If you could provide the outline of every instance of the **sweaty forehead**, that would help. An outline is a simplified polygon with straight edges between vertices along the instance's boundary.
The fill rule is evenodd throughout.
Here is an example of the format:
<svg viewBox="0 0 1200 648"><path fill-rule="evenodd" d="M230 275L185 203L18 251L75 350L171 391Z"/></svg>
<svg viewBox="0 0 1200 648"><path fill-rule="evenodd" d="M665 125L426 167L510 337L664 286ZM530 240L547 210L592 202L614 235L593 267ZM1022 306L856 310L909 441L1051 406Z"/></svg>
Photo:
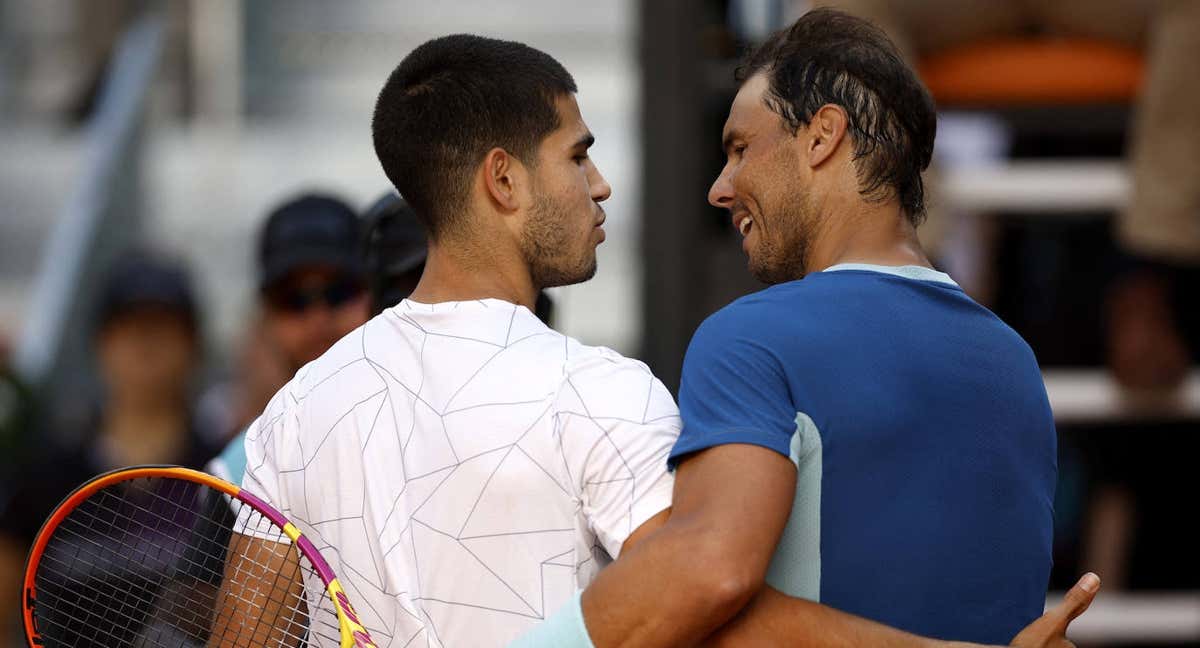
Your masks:
<svg viewBox="0 0 1200 648"><path fill-rule="evenodd" d="M759 130L773 114L764 103L764 95L768 87L768 82L765 73L756 74L743 83L733 101L724 129L724 137L745 135L750 131Z"/></svg>

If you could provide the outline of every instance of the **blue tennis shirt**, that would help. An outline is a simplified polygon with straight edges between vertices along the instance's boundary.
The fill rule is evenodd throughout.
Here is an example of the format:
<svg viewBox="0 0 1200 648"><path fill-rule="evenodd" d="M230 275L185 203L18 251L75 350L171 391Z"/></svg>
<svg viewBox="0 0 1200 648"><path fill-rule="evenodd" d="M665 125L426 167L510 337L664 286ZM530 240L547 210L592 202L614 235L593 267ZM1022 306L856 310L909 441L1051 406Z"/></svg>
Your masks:
<svg viewBox="0 0 1200 648"><path fill-rule="evenodd" d="M708 318L696 332L685 358L679 401L684 427L670 460L723 443L761 445L793 459L799 473L792 514L768 574L768 583L789 595L802 596L921 635L1006 645L1021 628L1042 613L1050 567L1056 463L1056 432L1039 368L1029 345L993 314L973 301L945 274L917 266L889 267L845 264L741 298Z"/></svg>

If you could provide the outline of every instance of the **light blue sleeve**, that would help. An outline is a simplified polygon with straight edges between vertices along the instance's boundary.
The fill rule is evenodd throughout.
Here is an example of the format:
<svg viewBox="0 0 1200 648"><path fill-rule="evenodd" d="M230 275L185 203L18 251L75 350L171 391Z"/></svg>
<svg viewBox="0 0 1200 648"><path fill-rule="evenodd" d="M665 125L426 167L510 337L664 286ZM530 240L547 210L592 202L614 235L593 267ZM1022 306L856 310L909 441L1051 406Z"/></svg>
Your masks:
<svg viewBox="0 0 1200 648"><path fill-rule="evenodd" d="M509 648L594 648L584 623L581 605L581 593L577 593L572 599L554 614L528 632L509 644Z"/></svg>
<svg viewBox="0 0 1200 648"><path fill-rule="evenodd" d="M206 466L206 472L221 478L240 487L243 481L247 459L245 445L246 430L244 429L228 443L221 453Z"/></svg>

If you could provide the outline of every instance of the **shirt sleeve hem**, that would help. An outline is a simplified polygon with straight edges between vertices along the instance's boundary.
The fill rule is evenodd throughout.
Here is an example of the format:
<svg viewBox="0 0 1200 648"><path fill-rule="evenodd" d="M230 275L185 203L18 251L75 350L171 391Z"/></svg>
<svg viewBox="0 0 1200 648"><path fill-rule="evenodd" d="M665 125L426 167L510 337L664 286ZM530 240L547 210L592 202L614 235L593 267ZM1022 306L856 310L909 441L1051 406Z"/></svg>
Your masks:
<svg viewBox="0 0 1200 648"><path fill-rule="evenodd" d="M686 455L720 445L733 444L745 444L759 446L776 452L791 459L791 437L777 439L765 438L761 432L744 430L728 430L704 435L686 436L686 421L685 423L685 434L673 448L668 459L668 468L673 471Z"/></svg>
<svg viewBox="0 0 1200 648"><path fill-rule="evenodd" d="M664 473L652 487L638 499L632 508L629 528L631 532L622 538L613 538L613 546L607 549L613 558L617 560L626 540L649 519L671 507L672 501L674 480L672 475Z"/></svg>

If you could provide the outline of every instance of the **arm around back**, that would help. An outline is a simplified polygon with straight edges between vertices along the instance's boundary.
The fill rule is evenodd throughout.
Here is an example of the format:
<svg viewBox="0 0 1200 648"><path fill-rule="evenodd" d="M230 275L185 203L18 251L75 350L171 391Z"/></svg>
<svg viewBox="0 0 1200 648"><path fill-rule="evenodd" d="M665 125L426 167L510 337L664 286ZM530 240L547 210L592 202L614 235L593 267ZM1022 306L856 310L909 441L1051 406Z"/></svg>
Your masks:
<svg viewBox="0 0 1200 648"><path fill-rule="evenodd" d="M597 648L616 646L670 646L695 644L735 615L762 586L766 569L786 520L794 489L795 469L787 458L757 446L733 445L689 459L678 471L673 509L666 523L623 552L621 558L604 570L583 595L583 613L589 634Z"/></svg>

